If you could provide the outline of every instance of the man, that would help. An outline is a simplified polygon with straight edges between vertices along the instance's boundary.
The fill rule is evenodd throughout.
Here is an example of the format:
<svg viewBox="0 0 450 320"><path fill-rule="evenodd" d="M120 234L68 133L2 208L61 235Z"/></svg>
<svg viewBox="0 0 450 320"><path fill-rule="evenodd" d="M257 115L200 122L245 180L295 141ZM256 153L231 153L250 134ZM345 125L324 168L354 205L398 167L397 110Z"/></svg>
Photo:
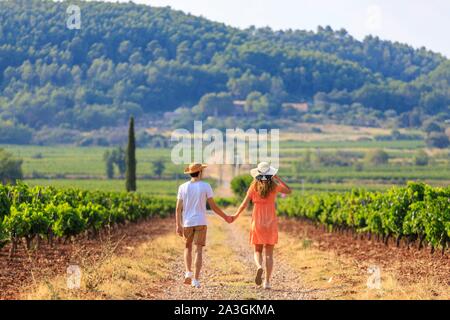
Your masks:
<svg viewBox="0 0 450 320"><path fill-rule="evenodd" d="M207 224L206 213L206 202L208 202L210 209L230 224L233 220L232 216L227 216L216 204L213 199L213 192L211 187L207 182L202 181L203 171L207 166L199 163L190 164L183 173L190 175L191 179L179 187L177 199L176 212L176 232L185 239L184 261L186 269L184 283L192 286L196 288L200 288L199 276L202 265L202 250L206 243ZM195 247L195 273L192 272L192 252L193 244Z"/></svg>

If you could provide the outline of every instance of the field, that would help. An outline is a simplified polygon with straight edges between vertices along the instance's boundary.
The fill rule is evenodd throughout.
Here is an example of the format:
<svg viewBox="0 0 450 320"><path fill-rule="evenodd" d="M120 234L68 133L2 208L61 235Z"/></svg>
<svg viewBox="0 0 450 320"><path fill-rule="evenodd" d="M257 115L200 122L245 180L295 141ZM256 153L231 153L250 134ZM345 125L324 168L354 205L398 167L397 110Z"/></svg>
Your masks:
<svg viewBox="0 0 450 320"><path fill-rule="evenodd" d="M54 177L83 177L101 178L105 177L105 165L103 159L104 152L113 148L97 147L54 146L49 147L41 146L12 146L5 145L1 146L18 157L24 159L23 168L26 177L31 177L33 174ZM170 153L169 149L161 149L139 148L137 150L138 168L137 175L150 175L151 165L151 161L161 159L165 161L166 165L166 175L181 173L181 167L172 164L170 160Z"/></svg>
<svg viewBox="0 0 450 320"><path fill-rule="evenodd" d="M434 186L447 186L450 182L450 150L425 149L424 140L388 141L374 141L375 135L388 135L390 131L382 129L328 125L318 126L323 133L282 133L280 144L280 175L286 177L298 192L346 191L363 186L371 190L382 190L395 185L402 185L411 180L419 180ZM120 179L107 180L105 176L105 164L103 160L103 154L112 148L100 147L53 146L30 146L4 145L0 146L23 160L23 169L25 180L32 185L43 184L65 187L74 186L91 190L120 191L123 183ZM173 164L170 160L171 149L137 148L138 165L136 170L139 177L139 192L150 194L174 194L177 185L186 177L182 174L183 166ZM368 153L382 148L389 156L389 163L374 165L366 162L365 158ZM315 160L321 156L335 157L340 154L352 161L350 165L335 164L323 165ZM156 160L162 160L166 165L161 180L152 174L152 162ZM425 150L429 155L429 164L422 166L415 165L414 158L420 150ZM312 159L310 165L305 164L305 158L308 154ZM407 134L418 134L417 131L401 131ZM241 168L240 172L245 173L249 166ZM299 130L309 129L303 125ZM294 164L301 164L296 170Z"/></svg>

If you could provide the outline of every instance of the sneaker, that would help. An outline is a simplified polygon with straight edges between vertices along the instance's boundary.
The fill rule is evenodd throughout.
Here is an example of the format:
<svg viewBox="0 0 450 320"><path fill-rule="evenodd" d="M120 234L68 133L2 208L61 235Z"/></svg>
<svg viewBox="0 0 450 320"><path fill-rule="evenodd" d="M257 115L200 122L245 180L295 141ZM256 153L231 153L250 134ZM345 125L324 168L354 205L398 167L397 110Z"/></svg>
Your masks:
<svg viewBox="0 0 450 320"><path fill-rule="evenodd" d="M271 288L271 286L269 282L264 281L263 288L267 290L270 290Z"/></svg>
<svg viewBox="0 0 450 320"><path fill-rule="evenodd" d="M263 268L261 267L257 269L257 273L255 278L255 282L258 286L262 284L262 282Z"/></svg>
<svg viewBox="0 0 450 320"><path fill-rule="evenodd" d="M185 272L184 284L189 285L193 282L192 281L193 273L191 272Z"/></svg>
<svg viewBox="0 0 450 320"><path fill-rule="evenodd" d="M193 279L192 282L192 287L196 288L200 288L201 287L200 284L199 280Z"/></svg>

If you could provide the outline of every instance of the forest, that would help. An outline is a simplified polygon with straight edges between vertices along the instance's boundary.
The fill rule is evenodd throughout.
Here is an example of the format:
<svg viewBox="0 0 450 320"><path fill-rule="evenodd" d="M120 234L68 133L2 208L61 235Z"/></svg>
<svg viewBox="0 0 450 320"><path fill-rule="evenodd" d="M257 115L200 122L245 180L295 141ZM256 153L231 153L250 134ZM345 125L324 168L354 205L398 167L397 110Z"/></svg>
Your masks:
<svg viewBox="0 0 450 320"><path fill-rule="evenodd" d="M50 136L55 127L59 137L70 135L73 130L77 132L125 125L131 114L138 119L157 118L167 111L189 112L188 117L233 115L233 100L245 101L245 112L250 116L263 110L265 120L286 115L303 121L312 116L295 112L287 113L282 104L306 102L313 106L311 112L344 119L348 115L372 115L374 119L398 118L398 127L417 127L426 116L442 123L450 116L450 62L446 57L423 48L416 49L405 44L385 41L370 35L360 42L343 29L335 30L328 26L312 31L290 30L278 31L267 28L238 29L166 7L160 8L130 3L123 4L71 1L81 8L81 29L67 29L67 3L35 0L0 1L0 143L27 143L39 141L40 136ZM376 121L369 120L366 124L377 125Z"/></svg>

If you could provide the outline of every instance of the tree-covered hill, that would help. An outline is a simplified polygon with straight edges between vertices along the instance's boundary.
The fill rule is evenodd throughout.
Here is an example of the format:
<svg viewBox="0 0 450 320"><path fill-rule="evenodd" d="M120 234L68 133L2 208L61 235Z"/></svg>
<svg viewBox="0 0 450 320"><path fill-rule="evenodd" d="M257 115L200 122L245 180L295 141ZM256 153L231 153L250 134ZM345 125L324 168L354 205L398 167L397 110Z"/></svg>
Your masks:
<svg viewBox="0 0 450 320"><path fill-rule="evenodd" d="M431 115L448 115L450 102L450 62L445 57L422 48L417 50L407 45L368 37L361 42L355 39L345 31L319 27L316 33L296 30L274 31L268 28L242 30L166 8L155 8L143 5L69 1L71 3L31 0L0 1L0 124L20 132L58 126L68 129L91 130L125 123L130 114L140 115L173 110L197 105L202 97L211 93L221 93L229 100L249 100L256 107L268 103L270 113L275 116L280 113L282 102L316 101L325 106L353 106L398 114L415 112ZM71 30L66 27L67 14L66 10L70 3L81 7L81 30Z"/></svg>

